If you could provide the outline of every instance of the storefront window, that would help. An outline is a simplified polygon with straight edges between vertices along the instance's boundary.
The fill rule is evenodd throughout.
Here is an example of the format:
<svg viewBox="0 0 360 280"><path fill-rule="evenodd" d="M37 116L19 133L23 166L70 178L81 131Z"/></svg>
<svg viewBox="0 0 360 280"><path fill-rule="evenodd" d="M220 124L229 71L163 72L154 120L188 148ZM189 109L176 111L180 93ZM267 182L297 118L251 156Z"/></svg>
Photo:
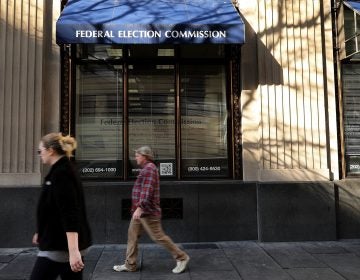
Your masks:
<svg viewBox="0 0 360 280"><path fill-rule="evenodd" d="M183 65L181 73L181 130L182 164L182 177L188 177L228 176L227 132L227 120L225 70L223 65Z"/></svg>
<svg viewBox="0 0 360 280"><path fill-rule="evenodd" d="M79 165L81 174L86 177L115 177L122 176L122 160L123 156L122 145L122 121L123 93L122 70L120 65L100 65L88 64L86 65L77 67L76 94L76 136L79 144L76 153L76 158Z"/></svg>
<svg viewBox="0 0 360 280"><path fill-rule="evenodd" d="M353 10L347 7L344 7L344 25L345 41L345 45L346 57L352 56L360 51L360 38L359 34L360 28L360 16Z"/></svg>
<svg viewBox="0 0 360 280"><path fill-rule="evenodd" d="M344 124L345 144L346 166L348 175L360 174L360 83L359 79L360 71L360 64L344 64L343 67L343 88L344 110Z"/></svg>
<svg viewBox="0 0 360 280"><path fill-rule="evenodd" d="M119 46L115 45L78 45L76 53L76 69L75 134L79 142L76 158L83 177L132 179L137 175L139 169L134 159L134 149L147 144L153 149L161 178L177 179L186 178L209 178L230 177L228 143L229 133L228 128L229 118L226 70L228 66L225 53L225 46L192 46L140 45Z"/></svg>
<svg viewBox="0 0 360 280"><path fill-rule="evenodd" d="M129 67L129 132L129 155L133 158L135 149L141 146L146 145L150 146L156 154L156 158L157 162L160 166L160 175L170 177L176 177L175 169L175 150L175 84L174 65L157 65L151 64L147 65L141 64L136 64ZM138 168L135 161L131 160L129 177L136 176Z"/></svg>

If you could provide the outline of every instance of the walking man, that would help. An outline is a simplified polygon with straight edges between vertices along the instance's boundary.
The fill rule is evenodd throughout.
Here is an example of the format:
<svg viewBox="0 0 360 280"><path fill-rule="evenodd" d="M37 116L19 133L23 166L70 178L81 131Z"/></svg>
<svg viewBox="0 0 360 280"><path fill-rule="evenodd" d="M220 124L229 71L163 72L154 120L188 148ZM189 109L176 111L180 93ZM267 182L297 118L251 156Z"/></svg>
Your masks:
<svg viewBox="0 0 360 280"><path fill-rule="evenodd" d="M138 239L144 230L153 241L161 245L168 250L176 261L176 265L172 272L175 273L180 273L185 270L190 259L190 257L175 244L170 237L165 234L162 228L161 221L160 195L159 174L156 166L153 161L154 160L152 150L147 146L139 147L135 152L135 158L138 165L142 168L132 189L132 216L128 230L128 239L125 264L119 265L114 265L113 270L120 272L133 272L137 270L138 243Z"/></svg>

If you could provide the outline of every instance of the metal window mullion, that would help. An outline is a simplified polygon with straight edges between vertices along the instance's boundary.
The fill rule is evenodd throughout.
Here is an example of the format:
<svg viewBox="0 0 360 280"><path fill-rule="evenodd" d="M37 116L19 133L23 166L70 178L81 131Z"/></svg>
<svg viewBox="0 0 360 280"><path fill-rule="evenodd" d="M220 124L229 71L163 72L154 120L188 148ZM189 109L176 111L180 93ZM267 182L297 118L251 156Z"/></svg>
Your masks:
<svg viewBox="0 0 360 280"><path fill-rule="evenodd" d="M181 179L181 113L180 100L181 102L180 93L180 68L179 63L177 60L175 68L176 82L176 91L175 110L176 118L175 127L176 137L175 141L176 151L176 161L177 179Z"/></svg>
<svg viewBox="0 0 360 280"><path fill-rule="evenodd" d="M230 138L227 134L227 140L228 142L229 138L231 139L230 144L231 142L230 148L228 152L228 156L229 156L229 152L231 152L231 158L230 156L231 162L231 174L230 174L232 179L236 179L235 173L236 175L235 165L236 167L235 158L235 150L236 152L235 146L236 144L234 134L235 136L235 132L234 111L234 100L233 93L234 95L233 84L233 61L229 60L228 72L229 74L227 78L229 82L230 80L227 90L229 90L230 94L229 98L228 105L230 108L230 116L228 116L228 118L230 117L230 123L231 131L230 129L231 136ZM229 143L228 146L229 148Z"/></svg>
<svg viewBox="0 0 360 280"><path fill-rule="evenodd" d="M124 180L128 180L128 173L129 149L129 137L128 132L129 134L128 123L128 64L124 62L123 67L123 176Z"/></svg>
<svg viewBox="0 0 360 280"><path fill-rule="evenodd" d="M359 49L358 47L357 36L358 38L357 29L357 15L355 11L354 12L354 21L355 37L355 49L357 53Z"/></svg>

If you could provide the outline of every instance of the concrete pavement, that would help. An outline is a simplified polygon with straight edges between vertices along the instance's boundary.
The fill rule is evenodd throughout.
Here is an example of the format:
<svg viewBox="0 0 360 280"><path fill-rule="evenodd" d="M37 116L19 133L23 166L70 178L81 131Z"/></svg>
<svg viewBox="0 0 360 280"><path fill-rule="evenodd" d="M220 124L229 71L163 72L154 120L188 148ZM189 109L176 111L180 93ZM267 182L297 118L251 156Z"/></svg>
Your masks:
<svg viewBox="0 0 360 280"><path fill-rule="evenodd" d="M139 257L140 269L136 273L114 272L112 266L123 262L126 245L95 245L91 247L86 259L84 274L84 279L110 280L115 279L146 280L213 280L306 280L360 280L360 240L341 240L339 241L317 242L287 242L265 243L253 241L198 243L180 244L191 257L188 269L180 275L170 273L175 264L168 253L156 244L141 244ZM30 273L36 257L37 249L33 248L0 248L0 280L28 279Z"/></svg>

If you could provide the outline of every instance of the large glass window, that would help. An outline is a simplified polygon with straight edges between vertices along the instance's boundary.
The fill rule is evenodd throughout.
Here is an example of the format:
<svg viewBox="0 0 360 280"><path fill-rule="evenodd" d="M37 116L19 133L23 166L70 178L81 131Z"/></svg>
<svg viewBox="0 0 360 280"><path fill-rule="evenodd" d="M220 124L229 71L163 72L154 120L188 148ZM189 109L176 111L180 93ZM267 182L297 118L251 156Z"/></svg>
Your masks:
<svg viewBox="0 0 360 280"><path fill-rule="evenodd" d="M228 176L227 132L227 120L225 70L223 65L183 65L181 68L181 137L182 159L182 177L189 177Z"/></svg>
<svg viewBox="0 0 360 280"><path fill-rule="evenodd" d="M125 46L109 45L77 45L76 70L75 133L79 144L76 156L83 177L108 178L116 177L126 179L134 178L138 170L134 157L134 150L140 146L147 145L153 149L161 178L207 178L230 177L228 143L232 133L228 131L229 116L228 111L229 94L227 94L227 63L224 45L198 46L134 45Z"/></svg>
<svg viewBox="0 0 360 280"><path fill-rule="evenodd" d="M120 65L106 65L89 64L77 66L76 94L76 135L78 142L78 148L76 152L76 158L79 165L81 174L85 176L107 177L110 176L122 176L122 166L123 150L122 131L123 93L122 70Z"/></svg>
<svg viewBox="0 0 360 280"><path fill-rule="evenodd" d="M174 65L140 64L136 64L129 67L129 129L129 155L133 158L134 150L138 147L148 145L154 150L157 161L161 167L160 172L161 176L176 177L175 168L175 146L175 84ZM137 174L137 169L136 162L132 159L130 166L130 177Z"/></svg>
<svg viewBox="0 0 360 280"><path fill-rule="evenodd" d="M346 166L348 175L356 174L360 174L360 82L359 78L360 74L360 64L343 64L343 93L344 115L344 123L345 145Z"/></svg>
<svg viewBox="0 0 360 280"><path fill-rule="evenodd" d="M359 33L360 29L360 16L357 12L352 9L351 9L346 6L344 6L344 22L345 44L345 49L346 57L349 57L353 55L358 53L360 50L360 37Z"/></svg>

